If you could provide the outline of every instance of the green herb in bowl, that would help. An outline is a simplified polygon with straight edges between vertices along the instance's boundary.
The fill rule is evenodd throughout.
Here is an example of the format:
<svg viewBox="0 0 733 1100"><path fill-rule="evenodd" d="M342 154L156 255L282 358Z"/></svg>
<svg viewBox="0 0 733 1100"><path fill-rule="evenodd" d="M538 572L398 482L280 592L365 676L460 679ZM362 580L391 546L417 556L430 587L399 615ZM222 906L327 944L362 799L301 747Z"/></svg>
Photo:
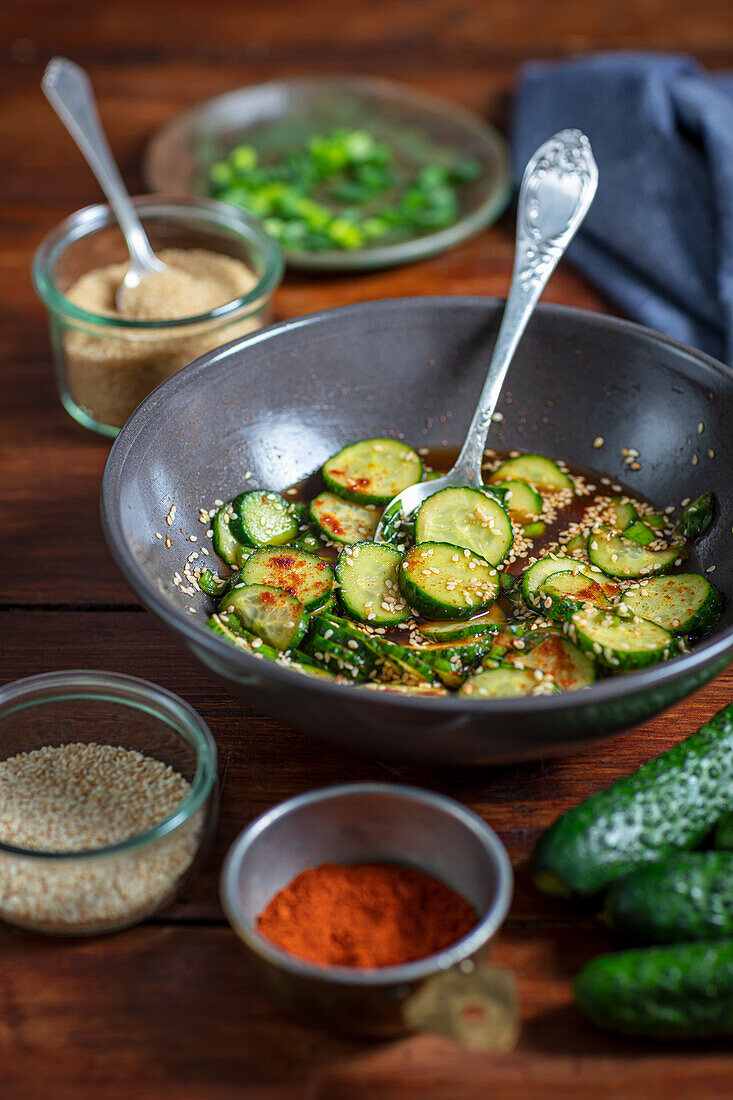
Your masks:
<svg viewBox="0 0 733 1100"><path fill-rule="evenodd" d="M217 199L244 208L262 219L267 229L286 249L298 251L358 250L378 239L397 241L445 228L457 221L460 215L459 189L479 179L483 168L475 158L459 159L447 152L441 160L408 170L401 168L394 150L387 143L378 141L367 129L336 129L307 141L266 164L253 144L238 144L225 159L214 162L209 173L209 190Z"/></svg>

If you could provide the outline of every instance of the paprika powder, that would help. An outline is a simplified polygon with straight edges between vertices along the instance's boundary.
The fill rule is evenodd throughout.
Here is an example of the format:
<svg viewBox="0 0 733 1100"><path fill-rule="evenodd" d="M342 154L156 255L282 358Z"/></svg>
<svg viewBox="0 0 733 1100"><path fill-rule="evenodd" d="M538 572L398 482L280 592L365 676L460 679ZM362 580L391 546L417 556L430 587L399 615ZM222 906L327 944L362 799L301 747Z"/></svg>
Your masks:
<svg viewBox="0 0 733 1100"><path fill-rule="evenodd" d="M420 871L389 864L364 864L344 865L327 863L300 873L282 890L274 896L258 918L257 926L259 933L281 948L300 958L317 964L367 968L399 965L431 955L457 942L475 927L478 916L466 900L442 882Z"/></svg>

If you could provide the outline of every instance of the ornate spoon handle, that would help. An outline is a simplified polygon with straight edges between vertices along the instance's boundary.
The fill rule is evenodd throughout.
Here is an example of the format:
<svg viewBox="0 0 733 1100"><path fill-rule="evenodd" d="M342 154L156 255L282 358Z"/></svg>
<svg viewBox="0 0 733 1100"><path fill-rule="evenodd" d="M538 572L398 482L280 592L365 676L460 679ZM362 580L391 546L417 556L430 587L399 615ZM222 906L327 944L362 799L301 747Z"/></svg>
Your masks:
<svg viewBox="0 0 733 1100"><path fill-rule="evenodd" d="M509 365L529 319L550 276L588 211L597 187L598 171L587 137L576 129L567 129L556 134L538 149L526 167L519 193L515 258L510 289L486 380L464 444L455 468L465 476L467 484L479 484L486 437Z"/></svg>

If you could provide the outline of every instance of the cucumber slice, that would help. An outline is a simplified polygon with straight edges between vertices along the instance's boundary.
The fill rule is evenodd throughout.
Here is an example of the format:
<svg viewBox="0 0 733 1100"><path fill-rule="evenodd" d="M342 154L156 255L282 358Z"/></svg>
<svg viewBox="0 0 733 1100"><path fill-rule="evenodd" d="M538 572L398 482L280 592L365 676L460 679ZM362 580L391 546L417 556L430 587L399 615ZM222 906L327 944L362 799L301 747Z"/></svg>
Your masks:
<svg viewBox="0 0 733 1100"><path fill-rule="evenodd" d="M511 522L504 508L495 500L476 490L468 488L450 488L441 490L425 501L418 510L415 525L415 537L417 542L433 542L446 543L466 549L485 559L492 566L498 565L508 553L513 543L513 531Z"/></svg>
<svg viewBox="0 0 733 1100"><path fill-rule="evenodd" d="M336 568L336 575L340 588L341 602L348 613L359 621L380 625L395 625L410 618L410 610L399 589L399 567L401 560L401 554L389 545L366 542L344 548L340 553Z"/></svg>
<svg viewBox="0 0 733 1100"><path fill-rule="evenodd" d="M380 654L377 646L369 643L367 636L351 625L347 620L343 620L346 626L335 625L335 620L328 621L328 617L319 615L313 624L312 631L313 637L338 645L349 654L359 657L363 662L371 668L375 663L375 657Z"/></svg>
<svg viewBox="0 0 733 1100"><path fill-rule="evenodd" d="M310 529L301 534L293 543L294 547L305 551L308 553L318 556L324 548L324 544L314 531Z"/></svg>
<svg viewBox="0 0 733 1100"><path fill-rule="evenodd" d="M542 522L533 522L525 525L523 529L523 533L525 537L531 539L539 537L545 533L546 525Z"/></svg>
<svg viewBox="0 0 733 1100"><path fill-rule="evenodd" d="M223 579L208 569L202 569L198 576L198 584L201 590L206 594L215 598L221 596L228 586L228 579Z"/></svg>
<svg viewBox="0 0 733 1100"><path fill-rule="evenodd" d="M598 663L617 671L628 671L645 667L669 658L677 652L676 643L669 632L656 624L643 619L639 620L622 618L608 611L596 610L580 610L572 616L570 633L581 649L591 654Z"/></svg>
<svg viewBox="0 0 733 1100"><path fill-rule="evenodd" d="M587 539L588 531L584 530L573 537L561 548L569 554L573 554L578 551L582 551L586 555L587 547Z"/></svg>
<svg viewBox="0 0 733 1100"><path fill-rule="evenodd" d="M624 530L623 534L625 538L632 540L642 547L646 546L657 539L658 535L646 524L640 520L637 520Z"/></svg>
<svg viewBox="0 0 733 1100"><path fill-rule="evenodd" d="M331 639L326 639L320 636L309 634L302 643L301 648L306 654L335 674L345 676L358 681L365 681L372 672L372 663L365 660L355 653Z"/></svg>
<svg viewBox="0 0 733 1100"><path fill-rule="evenodd" d="M317 529L330 540L340 544L349 545L373 539L379 522L379 514L372 509L344 500L332 492L323 491L310 503L310 518Z"/></svg>
<svg viewBox="0 0 733 1100"><path fill-rule="evenodd" d="M575 980L575 999L580 1010L601 1028L621 1034L669 1041L696 1038L706 1039L733 1034L733 939L721 939L708 941L641 948L596 957L581 970Z"/></svg>
<svg viewBox="0 0 733 1100"><path fill-rule="evenodd" d="M521 582L521 588L522 598L526 606L532 610L539 610L541 598L539 591L540 587L550 576L568 572L577 574L583 567L577 560L559 555L551 554L540 559L523 571Z"/></svg>
<svg viewBox="0 0 733 1100"><path fill-rule="evenodd" d="M434 684L436 680L436 675L429 664L420 657L420 651L403 646L380 637L374 639L377 645L381 661L400 677L411 683L424 684Z"/></svg>
<svg viewBox="0 0 733 1100"><path fill-rule="evenodd" d="M706 492L699 497L682 512L675 529L676 533L680 534L685 540L691 541L701 537L708 531L714 519L716 507L716 498L714 493Z"/></svg>
<svg viewBox="0 0 733 1100"><path fill-rule="evenodd" d="M518 669L497 667L483 670L468 679L459 690L460 695L481 699L507 698L548 693L549 682L539 681L532 672ZM557 690L553 687L552 694Z"/></svg>
<svg viewBox="0 0 733 1100"><path fill-rule="evenodd" d="M520 524L527 524L538 520L542 510L542 498L533 488L524 481L510 480L495 482L491 481L496 489L502 490L503 504L512 520L516 519Z"/></svg>
<svg viewBox="0 0 733 1100"><path fill-rule="evenodd" d="M541 490L556 491L567 489L574 492L574 488L571 478L559 468L557 464L543 456L531 454L526 454L508 460L502 463L493 474L490 480L493 484L509 479L523 481Z"/></svg>
<svg viewBox="0 0 733 1100"><path fill-rule="evenodd" d="M601 525L591 531L588 537L588 556L591 563L601 569L609 577L631 577L650 576L662 573L670 568L680 559L682 547L678 545L662 550L652 551L640 546L632 540L620 535L609 526Z"/></svg>
<svg viewBox="0 0 733 1100"><path fill-rule="evenodd" d="M215 613L205 623L206 627L219 635L230 643L254 656L271 660L277 660L281 655L279 651L263 642L260 638L251 632L244 629L236 616L223 613Z"/></svg>
<svg viewBox="0 0 733 1100"><path fill-rule="evenodd" d="M580 689L593 683L596 678L595 662L571 642L554 634L542 636L536 644L532 644L532 635L514 642L515 647L511 657L504 658L514 664L518 661L529 671L539 670L562 690L568 691ZM523 648L519 648L520 642L524 643Z"/></svg>
<svg viewBox="0 0 733 1100"><path fill-rule="evenodd" d="M308 618L300 601L287 592L268 585L250 584L225 594L219 606L219 613L235 614L245 629L253 632L267 644L280 651L295 648L305 636L308 626Z"/></svg>
<svg viewBox="0 0 733 1100"><path fill-rule="evenodd" d="M656 530L664 528L666 517L661 513L651 513L642 517L645 524Z"/></svg>
<svg viewBox="0 0 733 1100"><path fill-rule="evenodd" d="M461 645L439 643L417 649L418 656L430 666L446 686L456 688L460 686L469 674L489 651L491 645L490 641L480 642L473 640Z"/></svg>
<svg viewBox="0 0 733 1100"><path fill-rule="evenodd" d="M417 544L402 560L399 571L400 590L410 606L422 615L435 619L455 619L468 618L476 611L485 609L494 601L499 588L498 573L488 562L467 550L446 543L426 542Z"/></svg>
<svg viewBox="0 0 733 1100"><path fill-rule="evenodd" d="M501 609L494 605L489 611L468 621L424 622L419 625L420 634L435 642L452 642L495 633L499 630L506 617Z"/></svg>
<svg viewBox="0 0 733 1100"><path fill-rule="evenodd" d="M627 528L631 526L638 517L637 511L634 505L627 499L619 497L613 499L612 503L613 521L613 525L619 532L626 532Z"/></svg>
<svg viewBox="0 0 733 1100"><path fill-rule="evenodd" d="M233 534L243 545L257 547L282 545L291 541L297 536L299 528L298 519L288 502L279 494L268 491L257 490L241 493L231 502L232 512L230 524Z"/></svg>
<svg viewBox="0 0 733 1100"><path fill-rule="evenodd" d="M326 487L344 499L363 504L386 505L405 488L421 481L422 473L422 461L415 451L405 444L391 439L369 439L346 447L323 463L322 474Z"/></svg>
<svg viewBox="0 0 733 1100"><path fill-rule="evenodd" d="M254 548L245 546L240 544L237 547L235 551L235 560L234 564L239 568L249 559L254 552Z"/></svg>
<svg viewBox="0 0 733 1100"><path fill-rule="evenodd" d="M704 577L696 574L679 574L670 576L652 578L641 585L628 590L624 595L623 602L633 614L655 623L674 634L701 634L709 631L718 619L725 605L725 596Z"/></svg>
<svg viewBox="0 0 733 1100"><path fill-rule="evenodd" d="M601 608L611 606L599 582L592 580L584 570L576 574L569 572L560 572L551 575L538 587L539 608L544 616L560 621L569 621L574 613L590 604Z"/></svg>
<svg viewBox="0 0 733 1100"><path fill-rule="evenodd" d="M240 545L231 528L231 522L233 515L231 502L223 506L216 512L211 521L212 531L212 542L215 553L226 563L230 565L237 565L237 551Z"/></svg>
<svg viewBox="0 0 733 1100"><path fill-rule="evenodd" d="M248 585L257 584L269 585L283 590L300 601L306 611L313 611L323 606L330 597L335 581L333 570L327 562L296 548L284 547L279 549L267 548L257 550L242 567L240 573L241 582Z"/></svg>

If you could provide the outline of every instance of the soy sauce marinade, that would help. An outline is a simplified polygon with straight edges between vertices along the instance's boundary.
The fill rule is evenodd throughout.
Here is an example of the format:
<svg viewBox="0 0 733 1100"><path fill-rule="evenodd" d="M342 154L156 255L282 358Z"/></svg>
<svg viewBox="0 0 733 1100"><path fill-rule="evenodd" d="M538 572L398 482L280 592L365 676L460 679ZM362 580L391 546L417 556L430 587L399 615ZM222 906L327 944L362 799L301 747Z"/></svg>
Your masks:
<svg viewBox="0 0 733 1100"><path fill-rule="evenodd" d="M553 459L572 479L576 491L562 500L562 505L558 507L557 494L543 494L543 515L544 531L532 538L525 538L522 525L514 521L515 545L512 553L498 568L517 577L533 561L562 546L577 532L596 523L608 521L612 500L629 500L641 515L659 512L652 505L621 483L603 474L567 464L561 460ZM443 474L452 468L458 456L459 448L420 448L424 472ZM326 488L320 469L284 491L286 499L307 504ZM507 459L519 456L520 452L486 449L483 468L484 480L487 485L494 470ZM400 644L408 644L413 627L400 625L383 630L383 636ZM318 554L334 566L343 546L332 544L323 547ZM512 605L500 596L496 602L509 619L512 615ZM418 627L425 620L415 613L411 622ZM381 514L382 509L375 507L375 515ZM672 529L668 524L666 534ZM666 533L660 529L660 536Z"/></svg>

